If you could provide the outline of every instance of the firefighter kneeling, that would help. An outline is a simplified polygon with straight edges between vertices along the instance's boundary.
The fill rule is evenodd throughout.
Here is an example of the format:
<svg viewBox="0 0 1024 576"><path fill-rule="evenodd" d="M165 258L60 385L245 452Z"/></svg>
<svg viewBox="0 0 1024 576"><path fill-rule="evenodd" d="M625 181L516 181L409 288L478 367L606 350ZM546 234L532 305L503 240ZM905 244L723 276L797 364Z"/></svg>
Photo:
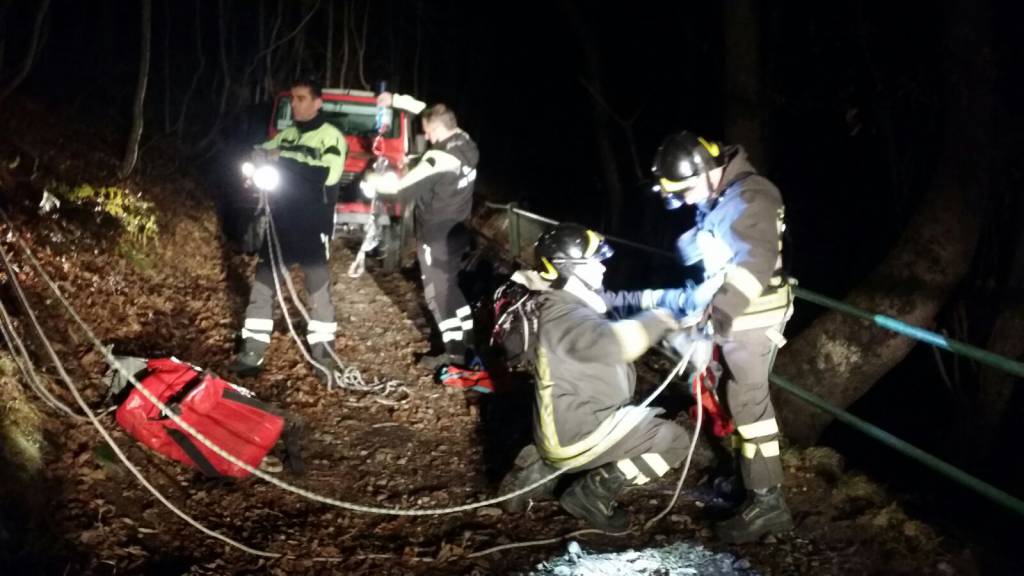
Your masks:
<svg viewBox="0 0 1024 576"><path fill-rule="evenodd" d="M561 468L581 473L558 500L568 512L605 531L624 531L630 526L627 513L616 507L616 497L628 484L640 485L664 475L686 457L690 434L675 422L657 417L661 410L628 405L635 390L636 374L632 362L679 326L671 310L659 307L619 321L608 318L615 302L601 290L605 268L602 261L611 255L611 249L599 234L574 224L560 224L542 235L536 244L537 272L551 287L540 295L538 337L532 351L537 385L534 416L534 444L521 450L514 468L503 480L500 492L504 494L531 485ZM504 503L507 512L523 511L531 498L554 496L554 481L540 488Z"/></svg>

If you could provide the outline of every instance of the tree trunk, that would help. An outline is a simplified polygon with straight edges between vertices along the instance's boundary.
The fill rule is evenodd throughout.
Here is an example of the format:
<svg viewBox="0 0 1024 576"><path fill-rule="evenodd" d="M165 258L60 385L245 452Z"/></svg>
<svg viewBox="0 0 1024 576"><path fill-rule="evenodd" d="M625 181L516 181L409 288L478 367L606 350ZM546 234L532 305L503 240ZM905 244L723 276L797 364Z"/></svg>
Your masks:
<svg viewBox="0 0 1024 576"><path fill-rule="evenodd" d="M205 61L201 31L201 0L195 0L195 20L194 25L196 45L196 52L199 59L199 64L194 73L189 87L183 98L176 126L177 136L179 147L182 143L188 107L192 96L197 86L205 67Z"/></svg>
<svg viewBox="0 0 1024 576"><path fill-rule="evenodd" d="M419 75L421 55L422 21L423 4L422 0L417 0L416 4L415 19L415 42L413 64L413 95L419 95L420 79Z"/></svg>
<svg viewBox="0 0 1024 576"><path fill-rule="evenodd" d="M342 28L343 32L342 43L341 67L339 77L339 83L338 85L341 89L347 85L347 78L349 58L349 46L350 42L349 33L349 29L351 18L351 3L346 3L343 7L343 19Z"/></svg>
<svg viewBox="0 0 1024 576"><path fill-rule="evenodd" d="M170 85L171 81L170 48L170 4L171 0L164 0L163 5L164 9L163 44L163 54L164 106L164 132L168 133L172 130L171 119L171 90Z"/></svg>
<svg viewBox="0 0 1024 576"><path fill-rule="evenodd" d="M370 7L370 2L368 1L364 9L361 33L355 38L356 43L358 62L357 60L359 78L360 84L365 91L371 88L365 77L365 55L368 36L368 22Z"/></svg>
<svg viewBox="0 0 1024 576"><path fill-rule="evenodd" d="M143 129L143 106L149 72L151 36L151 0L142 0L140 39L140 50L139 71L134 102L132 127L128 145L119 173L120 178L126 178L133 170L136 164L140 139Z"/></svg>
<svg viewBox="0 0 1024 576"><path fill-rule="evenodd" d="M14 77L0 93L0 101L2 101L15 89L24 81L30 71L42 43L40 41L43 25L50 1L48 0L42 0L35 17L30 42L20 68Z"/></svg>
<svg viewBox="0 0 1024 576"><path fill-rule="evenodd" d="M978 236L978 198L989 190L989 156L981 152L991 144L991 78L987 6L979 6L968 0L955 0L947 12L946 34L949 56L947 83L944 89L945 121L943 150L925 200L890 253L877 270L845 299L851 304L921 326L931 326L938 311L968 271ZM907 355L916 342L856 319L831 312L820 317L781 351L776 371L841 408L849 407ZM775 402L787 435L800 443L814 443L833 418L788 395L778 394Z"/></svg>
<svg viewBox="0 0 1024 576"><path fill-rule="evenodd" d="M725 85L724 118L725 141L731 144L740 144L744 146L754 166L763 171L767 170L763 148L763 136L760 104L761 100L760 37L760 20L755 0L736 0L723 4Z"/></svg>
<svg viewBox="0 0 1024 576"><path fill-rule="evenodd" d="M334 22L335 18L334 11L334 1L328 0L327 11L327 20L326 24L327 28L326 53L325 75L324 86L331 86L333 81L333 52Z"/></svg>
<svg viewBox="0 0 1024 576"><path fill-rule="evenodd" d="M602 167L606 192L604 223L603 228L614 234L618 232L623 193L618 166L609 129L609 115L605 107L596 102L591 108L594 117L595 143ZM583 83L590 86L598 94L603 93L601 58L597 46L576 7L569 0L564 0L561 4L568 17L570 25L577 33L577 37L583 56L588 78Z"/></svg>

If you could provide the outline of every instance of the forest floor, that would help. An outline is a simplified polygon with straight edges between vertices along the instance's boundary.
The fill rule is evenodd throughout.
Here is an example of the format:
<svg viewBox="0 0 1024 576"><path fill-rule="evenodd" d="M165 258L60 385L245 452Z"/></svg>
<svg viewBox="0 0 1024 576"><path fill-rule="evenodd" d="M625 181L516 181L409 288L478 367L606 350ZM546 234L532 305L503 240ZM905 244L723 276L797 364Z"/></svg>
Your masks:
<svg viewBox="0 0 1024 576"><path fill-rule="evenodd" d="M499 574L511 573L978 574L977 552L956 532L915 519L880 483L843 465L842 457L827 448L785 449L786 497L798 524L792 532L743 546L727 546L712 535L705 485L713 472L706 447L700 450L675 508L649 530L639 528L669 503L679 476L676 469L662 481L627 490L621 501L634 517L633 532L623 536L580 536L574 545L560 536L586 527L551 502L538 502L523 514L507 514L494 505L440 516L404 517L353 512L314 502L255 478L237 481L214 480L152 453L126 435L108 410L98 419L145 477L175 505L204 525L255 549L282 555L271 559L251 555L198 532L159 503L115 457L92 425L47 408L32 395L9 354L0 352L0 420L5 478L0 491L0 572L58 574ZM21 103L19 113L6 116L0 143L0 206L11 217L0 238L56 351L93 410L104 410L104 358L75 328L13 241L22 238L94 332L117 353L153 357L173 356L221 374L230 363L254 265L253 257L237 253L225 239L209 190L177 169L116 181L116 140L82 126L60 127L44 111ZM345 275L354 250L338 243L332 256L333 294L340 324L336 352L367 379L400 380L408 394L405 403L386 403L378 396L327 388L320 384L280 321L262 375L238 381L262 400L284 408L305 423L302 444L306 475L279 474L282 480L339 500L379 507L438 508L482 501L496 495L498 482L529 435L531 393L528 384L501 383L496 394L484 395L441 387L414 359L429 348L430 331L415 270L385 275L375 266L359 279ZM57 183L117 186L153 204L159 237L145 246L124 236L120 222L87 201L40 213L39 201ZM70 406L77 406L29 328L4 270L2 297L51 392ZM665 361L651 356L640 363L640 392L656 387L664 373ZM556 538L551 544L507 549L471 557L496 545ZM678 394L664 402L686 427L690 427ZM598 554L633 550L615 557Z"/></svg>

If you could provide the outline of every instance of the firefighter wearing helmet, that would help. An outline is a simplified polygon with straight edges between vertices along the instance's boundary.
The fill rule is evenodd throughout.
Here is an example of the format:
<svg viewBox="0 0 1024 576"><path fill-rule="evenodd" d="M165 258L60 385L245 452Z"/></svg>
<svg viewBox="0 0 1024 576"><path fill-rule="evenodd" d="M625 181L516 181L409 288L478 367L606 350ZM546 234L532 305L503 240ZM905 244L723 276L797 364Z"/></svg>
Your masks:
<svg viewBox="0 0 1024 576"><path fill-rule="evenodd" d="M689 444L689 434L675 422L657 417L661 410L631 406L637 376L632 362L670 332L679 328L671 309L658 307L618 321L608 316L617 312L613 299L603 292L604 261L613 252L602 236L577 224L559 224L539 237L535 247L536 269L532 272L548 285L539 295L536 345L532 349L536 384L533 427L535 443L521 450L513 469L504 479L499 492L504 494L534 484L561 468L580 473L558 499L565 510L598 528L610 531L626 530L630 522L626 512L616 507L616 497L628 484L639 485L657 479L682 462ZM553 481L503 504L507 512L523 511L530 499L554 496Z"/></svg>
<svg viewBox="0 0 1024 576"><path fill-rule="evenodd" d="M739 437L739 467L747 495L741 510L734 516L715 525L721 539L731 542L750 542L766 534L792 529L792 519L782 494L783 472L779 452L779 431L769 393L769 376L777 349L785 343L782 332L792 313L792 294L782 269L782 239L784 208L779 189L757 173L740 146L723 146L685 131L667 136L656 153L653 170L659 184L655 187L671 210L686 204L696 206L696 226L682 235L677 244L682 261L688 265L703 264L704 280L692 293L698 307L708 306L714 334L730 374L723 391Z"/></svg>

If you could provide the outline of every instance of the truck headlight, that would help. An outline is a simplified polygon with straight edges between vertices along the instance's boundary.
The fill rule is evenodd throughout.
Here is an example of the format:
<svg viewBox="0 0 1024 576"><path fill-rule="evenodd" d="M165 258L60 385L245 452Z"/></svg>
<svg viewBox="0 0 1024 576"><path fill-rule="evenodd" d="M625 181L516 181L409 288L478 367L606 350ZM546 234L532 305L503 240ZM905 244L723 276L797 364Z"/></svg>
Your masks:
<svg viewBox="0 0 1024 576"><path fill-rule="evenodd" d="M247 178L252 178L255 171L255 165L251 162L246 161L241 166L241 171L243 175Z"/></svg>

